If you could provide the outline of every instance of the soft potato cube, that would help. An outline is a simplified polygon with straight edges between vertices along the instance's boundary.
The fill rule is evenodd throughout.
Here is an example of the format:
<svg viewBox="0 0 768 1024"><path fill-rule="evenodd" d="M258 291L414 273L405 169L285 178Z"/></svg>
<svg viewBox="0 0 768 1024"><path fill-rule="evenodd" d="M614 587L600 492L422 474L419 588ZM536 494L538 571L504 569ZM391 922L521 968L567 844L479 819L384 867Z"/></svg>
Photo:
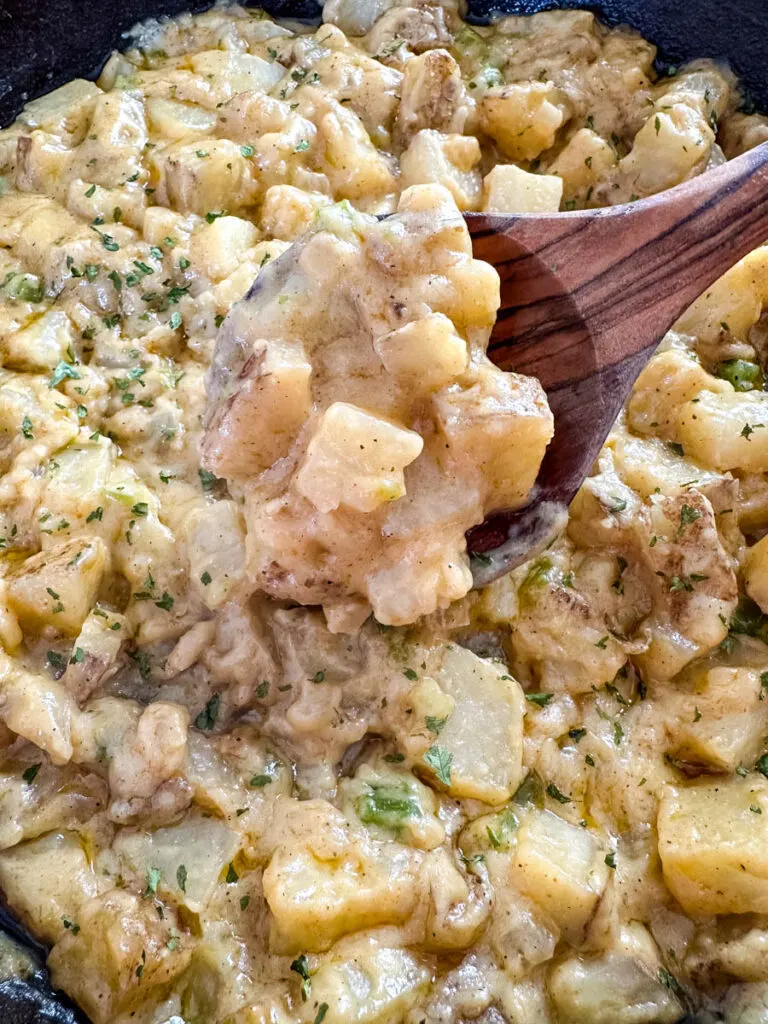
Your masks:
<svg viewBox="0 0 768 1024"><path fill-rule="evenodd" d="M431 314L423 319L414 321L375 339L374 347L387 371L425 389L434 389L445 386L466 368L468 357L467 344L456 331L449 319L441 314Z"/></svg>
<svg viewBox="0 0 768 1024"><path fill-rule="evenodd" d="M692 304L675 325L676 329L706 342L717 341L723 330L723 324L727 324L729 332L738 339L746 339L748 331L757 321L768 298L768 246L760 246L735 265Z"/></svg>
<svg viewBox="0 0 768 1024"><path fill-rule="evenodd" d="M377 845L350 836L344 848L332 853L326 850L315 850L311 841L304 845L279 846L273 855L263 875L264 895L274 920L271 941L272 949L285 952L299 951L314 952L326 950L343 935L386 924L400 924L408 918L417 900L416 855L406 847L393 843Z"/></svg>
<svg viewBox="0 0 768 1024"><path fill-rule="evenodd" d="M386 157L374 146L362 122L355 112L329 98L326 102L329 109L321 118L318 127L324 146L320 168L330 181L333 195L338 199L348 199L353 200L388 194L397 190L398 182Z"/></svg>
<svg viewBox="0 0 768 1024"><path fill-rule="evenodd" d="M701 393L698 403L689 402L678 411L677 439L692 458L718 470L740 470L748 472L761 473L768 471L768 400L763 392L726 392L719 394L707 391Z"/></svg>
<svg viewBox="0 0 768 1024"><path fill-rule="evenodd" d="M721 393L732 392L732 388L727 382L718 379L706 372L694 354L678 343L672 347L653 356L637 379L627 407L627 421L631 429L641 434L653 433L657 431L669 433L675 429L680 408L705 391Z"/></svg>
<svg viewBox="0 0 768 1024"><path fill-rule="evenodd" d="M66 764L73 755L72 733L72 722L78 712L77 705L65 687L59 682L16 669L8 658L3 655L0 661L0 681L3 685L3 696L2 719L8 728L46 752L54 764Z"/></svg>
<svg viewBox="0 0 768 1024"><path fill-rule="evenodd" d="M5 898L16 914L21 916L41 941L52 943L65 933L64 920L75 926L79 908L87 900L97 895L104 884L93 869L75 832L61 833L51 832L41 838L23 843L13 849L0 853L0 884Z"/></svg>
<svg viewBox="0 0 768 1024"><path fill-rule="evenodd" d="M716 771L733 772L739 765L752 763L761 751L768 721L768 707L762 698L762 689L758 672L743 668L718 667L707 671L702 684L681 706L679 695L671 712L672 751L675 756L684 761L707 766Z"/></svg>
<svg viewBox="0 0 768 1024"><path fill-rule="evenodd" d="M245 531L240 510L234 501L217 501L213 504L193 509L184 521L183 532L186 538L190 569L190 578L200 596L210 609L221 605L244 578L246 564Z"/></svg>
<svg viewBox="0 0 768 1024"><path fill-rule="evenodd" d="M764 614L768 614L768 536L765 536L750 548L744 560L743 569L744 582L747 593L760 607Z"/></svg>
<svg viewBox="0 0 768 1024"><path fill-rule="evenodd" d="M105 677L113 673L123 643L130 638L130 628L126 619L118 613L104 611L97 607L86 618L75 642L74 651L82 654L76 661L74 653L68 664L62 680L67 689L79 703L87 699Z"/></svg>
<svg viewBox="0 0 768 1024"><path fill-rule="evenodd" d="M157 198L180 211L200 214L232 212L248 204L251 194L248 164L239 147L228 139L207 139L203 150L199 141L174 143L164 148L152 150L150 159L152 170L158 179Z"/></svg>
<svg viewBox="0 0 768 1024"><path fill-rule="evenodd" d="M768 782L759 776L752 775L746 778L702 783L685 788L667 787L660 801L658 819L659 849L666 884L687 914L696 915L768 913Z"/></svg>
<svg viewBox="0 0 768 1024"><path fill-rule="evenodd" d="M144 148L148 139L143 102L139 94L126 90L116 90L102 94L97 97L87 137L75 151L77 158L78 176L104 187L120 187L130 177L139 171Z"/></svg>
<svg viewBox="0 0 768 1024"><path fill-rule="evenodd" d="M115 455L115 446L105 438L100 438L96 443L76 444L70 445L56 454L57 469L46 484L44 494L44 505L47 511L69 515L76 514L85 518L96 508L103 503L108 479L113 467Z"/></svg>
<svg viewBox="0 0 768 1024"><path fill-rule="evenodd" d="M91 110L97 97L101 94L101 90L94 82L81 79L75 79L62 86L38 98L27 103L19 117L19 122L30 128L40 128L54 134L62 134L76 131L78 126Z"/></svg>
<svg viewBox="0 0 768 1024"><path fill-rule="evenodd" d="M77 634L93 604L108 562L108 551L101 538L74 538L25 560L8 577L8 602L25 630L37 631L51 625L60 632L73 636Z"/></svg>
<svg viewBox="0 0 768 1024"><path fill-rule="evenodd" d="M484 180L484 192L483 211L490 213L537 213L558 212L563 192L563 180L558 175L529 173L513 164L505 165L499 164L491 170Z"/></svg>
<svg viewBox="0 0 768 1024"><path fill-rule="evenodd" d="M150 125L155 132L166 138L177 140L192 135L202 136L211 132L216 124L217 118L215 113L198 106L157 97L150 97L147 102L147 112Z"/></svg>
<svg viewBox="0 0 768 1024"><path fill-rule="evenodd" d="M483 97L480 107L483 128L499 145L504 154L512 160L532 160L553 145L558 130L565 120L558 91L551 82L528 82L489 89Z"/></svg>
<svg viewBox="0 0 768 1024"><path fill-rule="evenodd" d="M7 333L2 344L4 365L8 368L28 372L43 372L53 369L60 361L64 360L74 340L74 334L71 321L63 310L56 309L48 311L24 329Z"/></svg>
<svg viewBox="0 0 768 1024"><path fill-rule="evenodd" d="M475 169L480 160L480 145L475 137L460 135L446 135L431 129L423 129L416 134L401 158L401 179L403 188L415 185L434 183L442 185L450 191L458 207L463 210L477 210L480 206L482 179L480 172Z"/></svg>
<svg viewBox="0 0 768 1024"><path fill-rule="evenodd" d="M535 480L547 445L553 433L553 418L539 382L535 379L501 371L489 366L469 389L455 384L434 396L434 403L438 421L446 437L449 455L470 461L481 469L486 480L487 492L486 507L492 509L517 507L524 502Z"/></svg>
<svg viewBox="0 0 768 1024"><path fill-rule="evenodd" d="M563 1024L673 1024L680 1020L683 1009L676 995L660 981L658 966L645 963L639 959L616 952L609 952L593 959L573 958L566 960L555 967L549 978L549 988Z"/></svg>
<svg viewBox="0 0 768 1024"><path fill-rule="evenodd" d="M598 134L587 128L582 128L574 134L555 159L549 166L547 173L558 176L562 180L566 197L583 196L614 167L617 161L615 150Z"/></svg>
<svg viewBox="0 0 768 1024"><path fill-rule="evenodd" d="M405 1019L409 1010L430 984L431 972L406 949L378 948L372 945L356 951L352 959L335 959L323 965L312 977L312 999L303 1005L302 1017L309 1024L316 1015L318 1005L327 1004L329 1017L339 1024L396 1024Z"/></svg>
<svg viewBox="0 0 768 1024"><path fill-rule="evenodd" d="M134 875L139 886L143 885L151 868L159 871L158 892L184 905L194 913L202 913L213 894L222 873L233 860L240 846L240 836L217 819L191 816L178 824L148 832L141 830L123 829L112 846L120 859L125 871Z"/></svg>
<svg viewBox="0 0 768 1024"><path fill-rule="evenodd" d="M53 947L48 962L54 985L67 991L95 1024L108 1024L123 1013L127 1014L153 998L153 989L159 994L188 966L193 944L181 934L178 921L171 908L164 907L162 919L157 913L154 900L144 900L124 890L113 889L81 906L78 916L79 931L68 930Z"/></svg>
<svg viewBox="0 0 768 1024"><path fill-rule="evenodd" d="M478 657L465 648L452 644L446 647L436 677L441 690L454 701L453 709L434 742L451 756L449 791L454 797L480 800L495 805L506 803L522 779L522 757L524 698L518 683L508 675L500 665Z"/></svg>
<svg viewBox="0 0 768 1024"><path fill-rule="evenodd" d="M235 216L218 217L213 223L204 225L192 235L190 246L190 257L192 264L213 281L219 281L232 274L243 260L244 253L258 242L258 231L251 222Z"/></svg>
<svg viewBox="0 0 768 1024"><path fill-rule="evenodd" d="M308 192L290 185L275 185L267 189L261 211L261 226L266 235L276 239L289 241L294 239L309 227L319 210L332 204L332 198L320 192Z"/></svg>
<svg viewBox="0 0 768 1024"><path fill-rule="evenodd" d="M687 179L698 166L706 164L715 134L700 112L681 102L659 108L658 113L651 115L635 137L632 150L620 163L620 169L627 182L627 187L638 195L650 195L671 187Z"/></svg>
<svg viewBox="0 0 768 1024"><path fill-rule="evenodd" d="M252 357L247 364L248 374L239 380L237 390L220 405L216 412L215 430L209 429L206 433L203 449L203 461L213 471L226 478L246 477L263 471L288 453L310 411L312 402L310 381L312 369L299 342L254 342ZM237 330L237 325L228 323L224 329Z"/></svg>
<svg viewBox="0 0 768 1024"><path fill-rule="evenodd" d="M371 512L384 502L396 500L406 494L403 469L420 455L424 443L419 434L347 403L335 402L324 413L309 446L296 480L297 490L323 512L329 512L343 504L362 512Z"/></svg>
<svg viewBox="0 0 768 1024"><path fill-rule="evenodd" d="M268 92L283 76L285 70L278 62L269 62L255 55L229 50L207 50L191 55L191 64L195 73L225 86L230 95L252 91Z"/></svg>
<svg viewBox="0 0 768 1024"><path fill-rule="evenodd" d="M585 929L594 914L607 882L609 870L605 863L606 852L588 829L573 825L548 810L530 811L520 826L510 876L514 885L549 914L569 941L577 943L583 940Z"/></svg>

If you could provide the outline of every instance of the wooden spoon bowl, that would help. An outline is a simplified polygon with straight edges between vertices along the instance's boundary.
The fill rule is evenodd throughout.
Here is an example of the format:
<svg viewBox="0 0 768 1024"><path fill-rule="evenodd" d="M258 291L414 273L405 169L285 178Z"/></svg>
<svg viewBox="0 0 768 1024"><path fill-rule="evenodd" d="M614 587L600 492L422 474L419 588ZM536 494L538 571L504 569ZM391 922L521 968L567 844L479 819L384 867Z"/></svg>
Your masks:
<svg viewBox="0 0 768 1024"><path fill-rule="evenodd" d="M568 506L590 470L637 377L666 332L695 299L736 262L768 238L768 142L667 192L630 204L594 210L542 215L466 214L475 256L494 265L501 278L501 307L487 354L498 367L538 377L546 391L555 420L555 433L542 464L528 504L519 510L494 512L466 534L477 587L499 577L549 544L565 526Z"/></svg>

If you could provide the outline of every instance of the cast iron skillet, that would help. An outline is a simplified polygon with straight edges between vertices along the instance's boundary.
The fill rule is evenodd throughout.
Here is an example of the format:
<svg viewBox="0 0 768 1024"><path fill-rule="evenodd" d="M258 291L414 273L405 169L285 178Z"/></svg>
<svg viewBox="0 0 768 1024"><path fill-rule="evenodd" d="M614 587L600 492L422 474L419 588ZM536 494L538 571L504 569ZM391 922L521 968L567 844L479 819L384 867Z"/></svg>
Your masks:
<svg viewBox="0 0 768 1024"><path fill-rule="evenodd" d="M0 0L0 39L2 43L0 73L0 127L16 117L26 99L35 98L75 77L95 77L111 49L121 45L121 34L141 19L211 7L210 0L31 0ZM523 14L551 8L589 8L610 24L629 24L659 47L661 64L675 64L702 56L728 61L745 86L745 108L768 108L768 0L544 0L469 0L470 20L483 21L494 13ZM0 1023L10 1024L88 1024L62 996L51 993L43 968L25 980L0 981ZM320 6L313 0L264 0L249 5L265 7L273 15L309 19L317 17ZM30 944L0 906L0 929ZM40 958L43 949L35 944L30 950Z"/></svg>

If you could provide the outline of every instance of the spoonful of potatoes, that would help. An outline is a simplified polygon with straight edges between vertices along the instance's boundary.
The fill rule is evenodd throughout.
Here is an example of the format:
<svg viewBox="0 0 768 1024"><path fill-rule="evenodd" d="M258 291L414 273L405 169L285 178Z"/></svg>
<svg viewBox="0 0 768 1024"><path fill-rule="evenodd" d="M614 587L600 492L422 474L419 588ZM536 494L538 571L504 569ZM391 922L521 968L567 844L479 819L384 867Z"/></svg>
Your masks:
<svg viewBox="0 0 768 1024"><path fill-rule="evenodd" d="M630 204L558 215L467 215L475 256L494 265L501 278L501 305L487 353L497 366L537 377L544 387L556 426L528 503L513 511L498 510L468 532L469 551L483 556L472 563L477 586L504 574L547 544L565 523L568 506L588 474L639 373L666 332L695 299L741 258L768 238L768 142L665 193Z"/></svg>
<svg viewBox="0 0 768 1024"><path fill-rule="evenodd" d="M352 631L372 612L383 624L406 625L512 569L551 541L565 525L568 505L587 475L641 368L665 332L700 293L768 235L768 143L667 193L623 206L561 214L531 215L460 214L446 189L417 185L402 192L395 214L378 218L360 213L346 202L321 207L307 232L294 243L260 243L266 251L253 286L220 326L209 376L202 463L244 498L248 570L252 585L274 597L323 606L331 630Z"/></svg>

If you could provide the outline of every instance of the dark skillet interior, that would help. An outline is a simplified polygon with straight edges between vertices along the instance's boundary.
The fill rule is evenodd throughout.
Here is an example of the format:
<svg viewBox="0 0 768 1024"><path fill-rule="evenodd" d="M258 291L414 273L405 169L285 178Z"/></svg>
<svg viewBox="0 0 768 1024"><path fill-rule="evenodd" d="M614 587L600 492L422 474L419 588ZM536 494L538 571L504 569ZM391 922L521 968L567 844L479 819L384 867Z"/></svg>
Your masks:
<svg viewBox="0 0 768 1024"><path fill-rule="evenodd" d="M202 10L212 5L204 0L32 0L0 0L0 37L3 55L0 70L0 126L9 123L18 113L26 99L39 96L73 78L96 76L110 50L121 45L121 34L143 18ZM554 0L469 0L470 20L483 21L493 12L523 14L551 8L590 8L610 24L629 24L658 46L662 61L675 64L701 56L728 61L745 85L745 106L768 107L768 0ZM4 1024L71 1024L84 1020L50 992L42 972L27 980L0 981L0 1021ZM315 18L321 6L313 0L262 0L261 5L276 16ZM0 908L0 931L5 925L12 935L16 930Z"/></svg>

